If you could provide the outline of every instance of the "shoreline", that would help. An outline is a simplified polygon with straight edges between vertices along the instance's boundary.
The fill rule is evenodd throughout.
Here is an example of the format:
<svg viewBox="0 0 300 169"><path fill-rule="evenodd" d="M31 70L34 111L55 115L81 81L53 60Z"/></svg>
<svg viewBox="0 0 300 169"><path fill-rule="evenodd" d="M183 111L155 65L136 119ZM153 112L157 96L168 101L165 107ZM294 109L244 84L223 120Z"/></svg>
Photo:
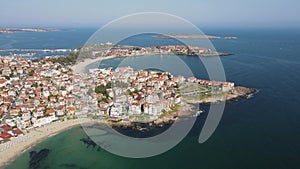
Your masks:
<svg viewBox="0 0 300 169"><path fill-rule="evenodd" d="M21 155L37 144L49 138L69 129L79 125L85 123L92 121L91 119L77 119L75 120L69 120L61 122L61 121L54 122L46 126L37 128L30 130L30 132L25 134L25 135L14 138L10 141L0 145L1 158L0 159L0 169L8 165ZM94 58L94 59L89 58L85 58L84 60L77 63L71 67L74 73L81 73L86 72L86 68L90 65L96 62L117 58L120 56L113 55L111 56ZM153 121L153 123L157 125L161 124L168 123L177 119L182 116L182 117L192 115L192 114L183 111L179 111L179 112L171 114L169 116ZM226 101L235 99L252 93L254 91L250 92L243 93L245 94L240 93L234 96L230 96L233 98L226 98ZM109 123L105 123L112 126L118 127L125 126L124 123L118 124L117 122L113 125ZM190 109L191 107L187 105L186 109ZM196 104L201 104L198 100ZM205 101L201 100L205 105Z"/></svg>
<svg viewBox="0 0 300 169"><path fill-rule="evenodd" d="M0 159L0 168L4 168L25 152L37 144L55 135L72 128L80 125L83 123L86 123L90 121L89 119L78 119L74 120L69 120L61 122L61 121L54 122L48 125L30 130L29 133L26 133L22 136L18 136L20 137L13 138L9 141L0 145L1 158Z"/></svg>
<svg viewBox="0 0 300 169"><path fill-rule="evenodd" d="M113 59L117 57L118 56L113 55L111 56L103 57L93 58L95 59L87 58L83 59L85 60L78 62L80 63L77 63L70 68L75 72L73 73L82 73L86 72L87 65L88 67L89 65L99 61Z"/></svg>
<svg viewBox="0 0 300 169"><path fill-rule="evenodd" d="M151 53L153 54L137 55L128 55L120 56L114 55L102 57L92 58L85 58L81 61L80 61L75 64L71 66L71 68L74 72L75 73L84 73L86 72L86 68L90 65L97 62L107 60L118 58L135 57L142 57L158 55L170 55L172 54L155 53ZM204 56L199 55L195 55L177 54L173 54L179 56L197 57L213 57L230 56L234 54L228 53L218 52L218 53L216 56L215 54L211 55L202 55Z"/></svg>

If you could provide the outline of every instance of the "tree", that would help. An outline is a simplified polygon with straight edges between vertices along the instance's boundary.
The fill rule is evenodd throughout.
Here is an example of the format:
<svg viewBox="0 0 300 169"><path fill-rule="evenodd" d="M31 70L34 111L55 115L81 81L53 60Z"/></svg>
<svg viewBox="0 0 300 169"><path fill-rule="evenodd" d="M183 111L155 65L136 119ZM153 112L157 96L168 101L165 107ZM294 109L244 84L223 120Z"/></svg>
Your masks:
<svg viewBox="0 0 300 169"><path fill-rule="evenodd" d="M7 80L10 80L10 76L5 76L6 81Z"/></svg>
<svg viewBox="0 0 300 169"><path fill-rule="evenodd" d="M39 84L35 83L30 86L37 88L39 86L37 85Z"/></svg>
<svg viewBox="0 0 300 169"><path fill-rule="evenodd" d="M31 70L28 74L28 76L33 76L34 72L34 70Z"/></svg>
<svg viewBox="0 0 300 169"><path fill-rule="evenodd" d="M95 89L95 91L97 94L102 93L103 95L106 94L106 85L105 87L102 83L100 86L96 86Z"/></svg>

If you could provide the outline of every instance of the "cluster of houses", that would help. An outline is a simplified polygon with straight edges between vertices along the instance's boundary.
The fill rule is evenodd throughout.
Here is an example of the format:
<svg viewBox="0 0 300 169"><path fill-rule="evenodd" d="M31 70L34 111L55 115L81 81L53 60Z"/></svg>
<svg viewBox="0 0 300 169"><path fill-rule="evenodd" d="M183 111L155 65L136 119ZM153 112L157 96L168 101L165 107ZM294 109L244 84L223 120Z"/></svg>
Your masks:
<svg viewBox="0 0 300 169"><path fill-rule="evenodd" d="M80 82L76 88L82 88L81 93L88 93L82 90L90 88L94 90L97 86L101 86L105 87L105 91L94 93L96 92L90 93L92 98L91 103L97 108L96 115L98 115L120 119L137 115L150 115L150 117L157 118L165 111L169 111L172 107L181 102L181 95L176 93L175 91L178 85L186 82L193 83L205 86L210 86L215 87L222 92L228 92L234 89L234 83L229 82L225 82L205 80L198 79L194 77L186 78L182 76L174 76L167 72L161 72L145 70L134 70L130 67L119 67L114 70L112 68L98 69L90 69L88 73L83 77L74 78L79 82ZM77 79L85 79L82 81Z"/></svg>
<svg viewBox="0 0 300 169"><path fill-rule="evenodd" d="M171 74L166 72L163 73L154 71L141 70L135 71L130 67L121 67L114 70L110 68L104 69L90 69L89 76L93 78L95 86L103 85L106 86L111 85L106 89L105 93L99 93L94 96L96 104L98 104L100 114L112 117L117 117L146 114L156 117L162 114L163 110L168 111L173 106L181 102L181 96L176 94L174 90L176 86L176 82Z"/></svg>
<svg viewBox="0 0 300 169"><path fill-rule="evenodd" d="M176 54L193 55L197 55L208 54L214 52L210 49L204 48L193 46L175 45L171 45L167 46L161 46L149 48L152 50L159 50L160 53L172 54Z"/></svg>
<svg viewBox="0 0 300 169"><path fill-rule="evenodd" d="M88 113L88 109L89 105L81 100L91 88L95 89L98 86L104 86L106 90L96 93L91 91L91 103L98 108L97 115L120 119L127 117L138 115L148 115L155 118L159 117L164 111L168 111L175 105L181 103L181 95L175 93L178 84L186 82L196 83L207 86L216 86L223 91L231 91L234 87L234 83L203 80L192 77L187 79L182 76L175 77L167 72L161 72L145 70L134 70L130 67L121 67L114 70L110 68L102 69L91 69L84 77L78 74L74 74L69 66L64 66L58 63L54 63L49 60L34 61L26 59L10 57L0 57L0 140L16 136L22 134L21 129L28 129L45 125L57 120L61 117L72 116L77 116L84 112ZM110 50L103 50L104 53L94 53L94 55L100 54L111 55L140 55L158 53L168 53L173 52L186 53L191 52L200 53L211 52L207 49L187 46L159 46L161 47L132 48L118 48ZM79 100L77 96L83 96Z"/></svg>
<svg viewBox="0 0 300 169"><path fill-rule="evenodd" d="M209 80L198 79L194 77L191 77L187 79L188 82L193 83L197 83L204 86L217 87L217 88L214 89L217 90L218 90L222 92L229 92L233 90L235 85L233 82L225 82Z"/></svg>
<svg viewBox="0 0 300 169"><path fill-rule="evenodd" d="M35 62L23 59L7 57L0 57L0 118L2 124L6 124L14 128L18 128L22 129L34 127L39 127L50 123L65 115L71 115L75 113L76 107L81 105L74 100L72 93L73 88L72 79L73 78L72 71L67 67L65 67L58 63L53 63L49 61Z"/></svg>
<svg viewBox="0 0 300 169"><path fill-rule="evenodd" d="M82 51L87 51L91 50L93 55L93 56L97 57L102 56L110 56L114 55L119 56L134 56L143 55L164 54L169 54L190 55L200 55L211 54L215 54L217 55L218 53L213 51L210 49L193 46L175 45L170 45L166 46L162 46L144 47L141 48L137 47L121 47L115 48L112 46L111 50L109 48L102 50L104 49L92 48L87 47Z"/></svg>
<svg viewBox="0 0 300 169"><path fill-rule="evenodd" d="M1 125L0 128L0 142L7 140L13 137L17 137L18 136L23 135L23 133L20 129L16 128L11 127L13 126L7 125Z"/></svg>

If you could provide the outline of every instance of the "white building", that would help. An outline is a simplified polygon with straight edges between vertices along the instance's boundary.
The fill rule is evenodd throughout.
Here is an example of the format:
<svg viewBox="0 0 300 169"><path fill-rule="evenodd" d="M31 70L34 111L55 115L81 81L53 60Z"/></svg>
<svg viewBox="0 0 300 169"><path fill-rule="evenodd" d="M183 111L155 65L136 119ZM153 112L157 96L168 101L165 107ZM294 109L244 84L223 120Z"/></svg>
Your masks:
<svg viewBox="0 0 300 169"><path fill-rule="evenodd" d="M54 116L51 116L47 117L35 118L31 121L33 121L33 127L41 127L41 126L49 124L55 120L56 120L58 119Z"/></svg>

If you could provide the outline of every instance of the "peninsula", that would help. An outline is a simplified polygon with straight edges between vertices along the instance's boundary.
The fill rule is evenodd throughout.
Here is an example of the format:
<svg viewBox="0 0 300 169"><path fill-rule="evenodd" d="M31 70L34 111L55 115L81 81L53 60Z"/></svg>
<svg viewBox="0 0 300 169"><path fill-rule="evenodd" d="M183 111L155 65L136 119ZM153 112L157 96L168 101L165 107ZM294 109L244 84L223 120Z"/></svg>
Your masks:
<svg viewBox="0 0 300 169"><path fill-rule="evenodd" d="M173 35L156 35L151 37L156 38L173 38L177 39L175 38L180 39L219 39L222 37L210 35L202 35L186 34L175 34Z"/></svg>
<svg viewBox="0 0 300 169"><path fill-rule="evenodd" d="M55 32L59 31L58 29L48 28L0 28L0 34L13 34L19 32Z"/></svg>
<svg viewBox="0 0 300 169"><path fill-rule="evenodd" d="M71 53L67 56L39 59L35 60L10 56L0 57L0 152L5 158L0 158L0 168L33 144L44 139L51 135L83 122L95 121L114 126L122 126L131 127L135 122L150 123L157 125L163 125L174 121L183 116L194 116L196 112L191 110L193 104L210 103L235 99L241 97L247 97L255 92L255 89L237 86L232 82L223 82L200 79L193 77L174 76L169 72L161 72L149 70L135 70L130 67L121 67L114 69L109 67L101 69L97 68L86 71L85 67L89 64L96 61L118 57L135 56L142 56L156 54L170 54L177 52L182 55L189 53L193 49L194 54L189 56L197 56L196 53L211 52L207 49L196 47L177 46L137 47L116 46L109 43L80 48L84 57L78 58L80 53ZM109 45L115 48L108 49ZM79 72L78 68L84 66Z"/></svg>
<svg viewBox="0 0 300 169"><path fill-rule="evenodd" d="M204 48L196 46L175 45L159 46L142 47L134 46L115 45L109 42L105 44L97 44L85 46L80 48L81 57L80 57L78 61L81 61L85 59L89 59L100 58L102 59L106 57L121 57L140 56L163 55L181 55L185 56L208 57L228 56L233 55L229 53L219 52L208 48Z"/></svg>
<svg viewBox="0 0 300 169"><path fill-rule="evenodd" d="M171 34L169 35L156 35L151 37L153 38L170 39L219 39L223 38L229 40L235 40L239 38L235 36L225 36L225 37L210 35L202 35L186 34Z"/></svg>

